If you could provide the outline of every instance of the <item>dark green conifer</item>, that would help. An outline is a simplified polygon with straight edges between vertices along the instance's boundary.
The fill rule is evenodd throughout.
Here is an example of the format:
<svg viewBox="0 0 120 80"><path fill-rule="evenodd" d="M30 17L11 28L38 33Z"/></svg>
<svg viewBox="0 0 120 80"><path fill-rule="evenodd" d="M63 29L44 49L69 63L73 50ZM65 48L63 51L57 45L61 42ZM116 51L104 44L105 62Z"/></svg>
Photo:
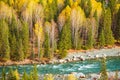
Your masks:
<svg viewBox="0 0 120 80"><path fill-rule="evenodd" d="M71 34L72 36L71 32L70 19L68 19L62 29L61 34L60 32L60 37L58 45L59 52L60 54L60 58L62 58L66 56L67 54L66 50L73 48L72 47L72 38Z"/></svg>
<svg viewBox="0 0 120 80"><path fill-rule="evenodd" d="M21 37L22 35L22 44L24 44L23 49L24 54L24 58L27 58L28 54L29 44L29 29L27 23L23 23L22 32Z"/></svg>
<svg viewBox="0 0 120 80"><path fill-rule="evenodd" d="M6 75L5 68L3 68L2 71L2 80L6 80Z"/></svg>
<svg viewBox="0 0 120 80"><path fill-rule="evenodd" d="M108 80L108 77L106 67L106 60L103 58L101 61L101 72L100 79L98 80Z"/></svg>
<svg viewBox="0 0 120 80"><path fill-rule="evenodd" d="M105 44L108 45L113 45L114 43L114 39L111 28L111 24L112 20L111 17L111 13L110 8L107 8L104 13L104 23L103 21L104 28L105 40Z"/></svg>
<svg viewBox="0 0 120 80"><path fill-rule="evenodd" d="M101 33L100 31L99 39L99 43L100 47L104 47L105 45L105 39L104 30L102 29Z"/></svg>
<svg viewBox="0 0 120 80"><path fill-rule="evenodd" d="M4 60L5 60L5 61L10 59L10 50L8 36L9 38L9 31L7 23L6 24L5 20L1 19L0 22L0 58Z"/></svg>
<svg viewBox="0 0 120 80"><path fill-rule="evenodd" d="M72 36L71 31L70 19L68 19L62 29L61 34L60 32L60 37L59 41L58 48L63 50L64 49L68 50L68 49L72 48L72 38L71 34Z"/></svg>
<svg viewBox="0 0 120 80"><path fill-rule="evenodd" d="M50 58L50 41L48 33L46 32L45 36L44 49L44 57Z"/></svg>
<svg viewBox="0 0 120 80"><path fill-rule="evenodd" d="M115 39L118 41L120 41L120 7L117 14L117 25L115 31Z"/></svg>
<svg viewBox="0 0 120 80"><path fill-rule="evenodd" d="M35 80L39 80L37 67L35 64L34 67L31 74L32 74L32 78L31 79L33 78Z"/></svg>
<svg viewBox="0 0 120 80"><path fill-rule="evenodd" d="M22 80L28 80L28 74L24 71L22 78Z"/></svg>
<svg viewBox="0 0 120 80"><path fill-rule="evenodd" d="M86 46L88 48L93 48L94 41L92 32L92 28L90 28L88 34L88 38Z"/></svg>

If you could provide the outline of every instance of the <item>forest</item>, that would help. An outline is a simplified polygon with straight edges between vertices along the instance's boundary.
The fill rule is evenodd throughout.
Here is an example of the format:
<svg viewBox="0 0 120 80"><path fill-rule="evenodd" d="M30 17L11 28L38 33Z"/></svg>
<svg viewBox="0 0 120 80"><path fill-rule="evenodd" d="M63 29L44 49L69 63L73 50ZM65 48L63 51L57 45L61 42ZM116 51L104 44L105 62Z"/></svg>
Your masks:
<svg viewBox="0 0 120 80"><path fill-rule="evenodd" d="M6 61L10 60L15 61L21 61L25 59L36 59L34 58L40 59L45 58L52 59L53 57L64 58L67 54L69 49L78 50L84 49L85 50L93 48L102 48L106 46L112 46L116 43L120 43L120 0L0 0L0 61Z"/></svg>

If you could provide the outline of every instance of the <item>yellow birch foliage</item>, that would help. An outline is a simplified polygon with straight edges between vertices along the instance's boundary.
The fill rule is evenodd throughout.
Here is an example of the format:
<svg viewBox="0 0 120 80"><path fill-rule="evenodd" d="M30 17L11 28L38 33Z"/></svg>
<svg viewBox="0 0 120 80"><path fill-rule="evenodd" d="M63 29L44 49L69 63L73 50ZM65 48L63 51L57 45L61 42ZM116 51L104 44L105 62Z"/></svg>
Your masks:
<svg viewBox="0 0 120 80"><path fill-rule="evenodd" d="M39 25L41 24L40 23L36 23L35 26L34 31L36 35L37 36L41 39L42 38L43 40L43 33L44 35L43 31L43 27Z"/></svg>
<svg viewBox="0 0 120 80"><path fill-rule="evenodd" d="M67 80L77 80L75 76L73 74L69 74L67 78Z"/></svg>
<svg viewBox="0 0 120 80"><path fill-rule="evenodd" d="M86 19L85 14L83 10L78 4L79 3L75 2L72 7L71 12L71 18L73 22L73 20L77 23L74 23L80 25L78 26L83 25L83 23L84 23Z"/></svg>
<svg viewBox="0 0 120 80"><path fill-rule="evenodd" d="M102 11L102 6L101 2L97 2L96 0L91 0L91 4L92 8L91 12L91 16L94 16L95 11L97 11L97 13L98 19L101 15Z"/></svg>
<svg viewBox="0 0 120 80"><path fill-rule="evenodd" d="M14 10L2 1L0 1L0 18L8 19L11 20L13 15L15 15L15 14Z"/></svg>
<svg viewBox="0 0 120 80"><path fill-rule="evenodd" d="M116 7L116 11L117 13L120 7L120 4L117 4Z"/></svg>

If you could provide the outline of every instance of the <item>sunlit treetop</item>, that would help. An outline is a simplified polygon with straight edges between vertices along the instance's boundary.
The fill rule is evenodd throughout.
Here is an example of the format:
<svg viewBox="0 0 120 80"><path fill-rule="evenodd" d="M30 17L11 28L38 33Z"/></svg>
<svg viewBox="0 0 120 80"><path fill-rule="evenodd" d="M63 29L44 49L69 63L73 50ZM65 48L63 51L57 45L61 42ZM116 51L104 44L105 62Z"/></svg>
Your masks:
<svg viewBox="0 0 120 80"><path fill-rule="evenodd" d="M52 4L53 0L48 0L48 3L51 4Z"/></svg>
<svg viewBox="0 0 120 80"><path fill-rule="evenodd" d="M117 13L120 7L120 4L117 4L116 7L116 11Z"/></svg>
<svg viewBox="0 0 120 80"><path fill-rule="evenodd" d="M0 20L2 18L6 19L11 20L13 15L15 15L15 13L13 9L11 8L13 7L10 7L6 4L4 2L0 1Z"/></svg>
<svg viewBox="0 0 120 80"><path fill-rule="evenodd" d="M92 9L91 12L91 16L94 16L95 11L97 11L97 13L98 19L101 15L102 11L102 6L101 2L97 2L96 0L91 0L91 5Z"/></svg>
<svg viewBox="0 0 120 80"><path fill-rule="evenodd" d="M77 20L79 20L80 25L82 25L86 18L85 14L82 8L78 5L78 2L74 2L74 4L72 5L72 9L71 8L73 14L71 14L71 17L73 16L73 17L76 16ZM80 20L79 19L80 19Z"/></svg>
<svg viewBox="0 0 120 80"><path fill-rule="evenodd" d="M75 0L75 3L76 1L79 5L81 2L81 0Z"/></svg>
<svg viewBox="0 0 120 80"><path fill-rule="evenodd" d="M68 5L62 12L61 14L65 16L66 18L70 16L71 12L71 9Z"/></svg>

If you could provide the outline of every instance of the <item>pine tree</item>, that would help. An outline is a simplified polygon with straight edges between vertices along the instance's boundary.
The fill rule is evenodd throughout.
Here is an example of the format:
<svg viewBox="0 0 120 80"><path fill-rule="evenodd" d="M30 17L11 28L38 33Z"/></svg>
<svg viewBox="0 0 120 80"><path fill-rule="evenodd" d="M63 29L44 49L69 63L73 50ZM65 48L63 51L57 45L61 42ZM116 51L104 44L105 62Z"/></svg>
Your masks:
<svg viewBox="0 0 120 80"><path fill-rule="evenodd" d="M87 18L88 17L90 16L90 13L92 9L91 4L91 0L88 0L86 1L87 5L85 3L85 7L84 10Z"/></svg>
<svg viewBox="0 0 120 80"><path fill-rule="evenodd" d="M10 59L13 60L17 60L15 59L16 49L16 39L15 35L11 36L10 38L11 42L10 40Z"/></svg>
<svg viewBox="0 0 120 80"><path fill-rule="evenodd" d="M35 64L34 67L31 74L32 74L31 80L33 78L35 80L39 80L37 67Z"/></svg>
<svg viewBox="0 0 120 80"><path fill-rule="evenodd" d="M10 53L9 40L8 41L9 34L8 36L9 33L8 26L6 22L2 19L0 21L0 58L4 60L5 60L5 61L10 59Z"/></svg>
<svg viewBox="0 0 120 80"><path fill-rule="evenodd" d="M60 58L64 58L67 54L66 50L70 49L71 47L72 49L72 38L71 34L72 36L71 32L70 19L68 19L62 29L61 34L60 32L60 37L58 45L58 48L60 52L59 51L60 57Z"/></svg>
<svg viewBox="0 0 120 80"><path fill-rule="evenodd" d="M36 79L33 79L32 74L31 72L28 80L34 80Z"/></svg>
<svg viewBox="0 0 120 80"><path fill-rule="evenodd" d="M105 43L105 39L104 30L102 29L99 36L99 43L100 47L104 47Z"/></svg>
<svg viewBox="0 0 120 80"><path fill-rule="evenodd" d="M10 80L14 80L14 74L12 69L10 69L8 73L7 78Z"/></svg>
<svg viewBox="0 0 120 80"><path fill-rule="evenodd" d="M23 49L22 40L20 39L17 43L16 48L17 46L17 51L16 56L18 61L19 60L20 61L24 59L24 54Z"/></svg>
<svg viewBox="0 0 120 80"><path fill-rule="evenodd" d="M22 78L22 80L28 80L28 76L26 72L24 71Z"/></svg>
<svg viewBox="0 0 120 80"><path fill-rule="evenodd" d="M13 15L11 23L9 24L10 28L9 31L9 35L10 49L10 54L11 60L16 60L14 61L18 60L19 54L18 56L18 52L17 52L19 48L18 49L17 45L20 46L18 45L19 41L19 37L20 39L19 33L18 24L16 19ZM17 41L18 41L18 42L17 43Z"/></svg>
<svg viewBox="0 0 120 80"><path fill-rule="evenodd" d="M6 75L5 68L3 68L2 71L2 79L0 80L6 80Z"/></svg>
<svg viewBox="0 0 120 80"><path fill-rule="evenodd" d="M23 23L22 32L21 36L22 34L22 44L24 44L23 49L24 54L24 58L27 58L28 54L29 44L29 29L27 23Z"/></svg>
<svg viewBox="0 0 120 80"><path fill-rule="evenodd" d="M60 32L60 37L58 47L58 49L63 49L61 50L65 49L67 50L71 48L72 48L72 38L71 34L72 36L71 31L70 19L68 19L62 29L61 34Z"/></svg>
<svg viewBox="0 0 120 80"><path fill-rule="evenodd" d="M104 28L105 40L105 44L108 45L113 45L114 43L114 39L111 28L111 21L112 23L111 17L111 13L110 8L107 8L105 11L104 16L104 20L103 25L104 23Z"/></svg>
<svg viewBox="0 0 120 80"><path fill-rule="evenodd" d="M120 7L119 10L117 14L117 25L115 31L115 39L118 41L120 41Z"/></svg>
<svg viewBox="0 0 120 80"><path fill-rule="evenodd" d="M44 57L50 58L50 41L48 33L46 32L45 36L44 49Z"/></svg>
<svg viewBox="0 0 120 80"><path fill-rule="evenodd" d="M101 62L101 71L100 80L108 80L108 77L106 67L106 60L103 58Z"/></svg>
<svg viewBox="0 0 120 80"><path fill-rule="evenodd" d="M115 80L119 80L119 75L117 74L119 74L117 70L115 73Z"/></svg>
<svg viewBox="0 0 120 80"><path fill-rule="evenodd" d="M94 41L92 32L92 28L90 28L88 34L88 38L86 46L88 48L93 48Z"/></svg>
<svg viewBox="0 0 120 80"><path fill-rule="evenodd" d="M10 70L7 77L8 79L9 80L19 80L20 78L19 74L17 70L13 71L11 68Z"/></svg>

